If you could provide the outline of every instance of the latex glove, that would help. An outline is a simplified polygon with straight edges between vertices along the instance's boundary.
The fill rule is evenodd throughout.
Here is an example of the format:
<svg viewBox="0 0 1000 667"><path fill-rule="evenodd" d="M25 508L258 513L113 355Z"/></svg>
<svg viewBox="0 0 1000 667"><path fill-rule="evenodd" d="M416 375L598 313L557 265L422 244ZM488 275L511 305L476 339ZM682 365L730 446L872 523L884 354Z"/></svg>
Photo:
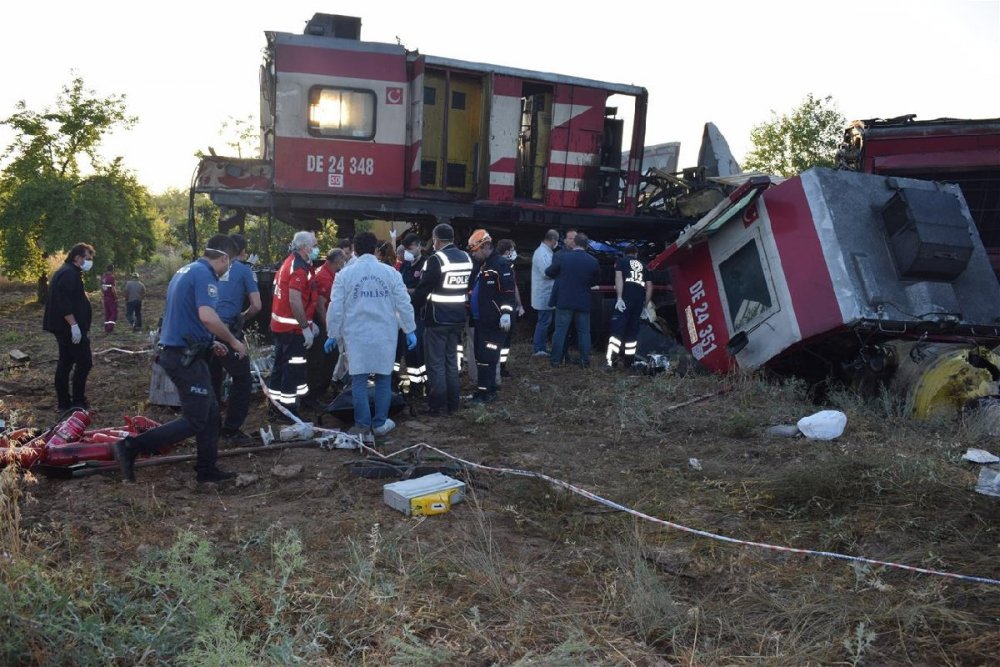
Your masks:
<svg viewBox="0 0 1000 667"><path fill-rule="evenodd" d="M310 349L315 339L315 335L313 331L311 326L301 330L304 337L304 349Z"/></svg>
<svg viewBox="0 0 1000 667"><path fill-rule="evenodd" d="M78 324L72 324L71 327L71 340L73 344L79 344L82 339L82 332Z"/></svg>
<svg viewBox="0 0 1000 667"><path fill-rule="evenodd" d="M524 316L526 311L523 305L518 305L517 308L516 313L517 311L518 316Z"/></svg>
<svg viewBox="0 0 1000 667"><path fill-rule="evenodd" d="M616 303L615 305L615 309L619 312L624 312L626 309L626 305L623 299L619 298Z"/></svg>
<svg viewBox="0 0 1000 667"><path fill-rule="evenodd" d="M323 349L326 354L331 354L336 347L337 346L337 342L335 338L327 338L324 344Z"/></svg>
<svg viewBox="0 0 1000 667"><path fill-rule="evenodd" d="M258 254L254 253L247 258L246 262L251 265L254 265L258 263L259 259Z"/></svg>
<svg viewBox="0 0 1000 667"><path fill-rule="evenodd" d="M640 315L640 320L649 321L651 321L650 314L650 309L645 307L644 307Z"/></svg>
<svg viewBox="0 0 1000 667"><path fill-rule="evenodd" d="M405 334L407 350L414 350L417 344L417 339L415 331L410 332Z"/></svg>
<svg viewBox="0 0 1000 667"><path fill-rule="evenodd" d="M506 332L510 330L511 324L511 317L509 313L504 313L500 318L499 324L501 329Z"/></svg>

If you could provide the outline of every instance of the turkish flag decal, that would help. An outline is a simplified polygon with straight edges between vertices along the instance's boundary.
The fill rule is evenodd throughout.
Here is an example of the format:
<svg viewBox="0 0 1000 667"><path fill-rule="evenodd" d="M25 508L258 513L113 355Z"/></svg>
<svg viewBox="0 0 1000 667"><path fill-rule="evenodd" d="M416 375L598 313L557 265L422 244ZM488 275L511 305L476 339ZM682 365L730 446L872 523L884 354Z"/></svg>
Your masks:
<svg viewBox="0 0 1000 667"><path fill-rule="evenodd" d="M401 105L403 102L403 88L399 87L386 87L386 105Z"/></svg>

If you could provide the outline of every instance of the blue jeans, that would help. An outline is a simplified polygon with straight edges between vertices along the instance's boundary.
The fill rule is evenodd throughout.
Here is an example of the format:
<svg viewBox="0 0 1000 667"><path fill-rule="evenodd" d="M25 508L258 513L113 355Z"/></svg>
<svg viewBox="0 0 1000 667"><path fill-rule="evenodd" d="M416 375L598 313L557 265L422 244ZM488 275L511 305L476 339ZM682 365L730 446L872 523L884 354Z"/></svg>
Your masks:
<svg viewBox="0 0 1000 667"><path fill-rule="evenodd" d="M553 309L546 309L544 310L536 310L537 316L537 323L534 331L533 342L534 352L546 351L549 332L553 319Z"/></svg>
<svg viewBox="0 0 1000 667"><path fill-rule="evenodd" d="M352 374L352 399L354 411L355 425L360 428L381 427L387 420L392 397L391 386L391 375L376 374L374 388L375 414L373 419L368 396L368 374Z"/></svg>
<svg viewBox="0 0 1000 667"><path fill-rule="evenodd" d="M551 364L557 365L563 362L566 351L566 340L571 321L575 324L580 355L580 362L585 366L590 364L591 339L590 332L590 311L579 311L564 309L555 309L555 328L551 358Z"/></svg>

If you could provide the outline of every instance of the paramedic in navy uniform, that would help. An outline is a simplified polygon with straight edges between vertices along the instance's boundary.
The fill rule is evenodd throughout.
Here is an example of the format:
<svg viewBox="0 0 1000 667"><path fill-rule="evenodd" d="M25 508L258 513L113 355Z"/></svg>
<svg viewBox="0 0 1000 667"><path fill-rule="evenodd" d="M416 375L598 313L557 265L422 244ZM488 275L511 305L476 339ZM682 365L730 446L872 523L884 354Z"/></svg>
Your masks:
<svg viewBox="0 0 1000 667"><path fill-rule="evenodd" d="M209 353L220 355L230 353L239 356L246 356L246 348L220 319L215 309L218 301L219 279L228 276L231 259L239 253L236 245L228 235L218 234L209 239L202 257L177 271L169 283L159 344L160 350L157 361L174 383L181 399L182 416L164 425L136 436L123 438L114 444L114 453L126 481L135 481L134 462L139 454L158 451L161 447L178 443L191 436L195 436L197 447L196 473L198 482L221 482L234 478L235 474L221 471L216 466L219 431L219 408L212 386L208 360Z"/></svg>

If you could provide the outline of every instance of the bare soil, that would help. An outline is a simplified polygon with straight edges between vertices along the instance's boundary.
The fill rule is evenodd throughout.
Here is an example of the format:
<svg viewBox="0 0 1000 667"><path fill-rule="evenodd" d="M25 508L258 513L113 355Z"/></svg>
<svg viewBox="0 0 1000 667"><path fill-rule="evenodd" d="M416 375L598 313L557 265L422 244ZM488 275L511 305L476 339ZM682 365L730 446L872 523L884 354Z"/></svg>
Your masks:
<svg viewBox="0 0 1000 667"><path fill-rule="evenodd" d="M116 473L75 480L35 479L21 503L25 550L49 568L90 567L121 577L150 550L169 548L183 530L208 538L225 562L274 567L257 546L277 531L293 531L301 538L309 584L301 584L289 614L310 614L330 628L307 664L608 664L763 665L846 664L995 665L1000 638L1000 587L724 543L643 521L533 479L478 473L467 501L441 516L410 519L382 504L382 481L353 477L343 465L359 457L352 451L295 450L223 459L222 466L257 478L246 486L195 484L190 463L139 469L137 484L124 484ZM663 374L651 377L570 367L554 370L530 356L530 345L518 343L498 403L432 421L406 416L378 448L386 453L423 441L479 463L543 472L655 517L740 539L856 555L987 577L1000 577L1000 500L972 492L978 470L958 459L968 446L1000 449L971 422L911 423L894 397L862 398L843 390L830 392L828 401L848 414L847 432L832 443L766 436L767 425L792 423L817 409L802 384L750 375L727 377ZM0 296L0 416L15 426L49 426L56 416L51 382L56 354L53 338L42 331L33 287L5 285ZM148 404L151 355L97 354L88 389L95 427L121 424L121 415L139 413L164 422L176 412ZM123 319L115 333L92 332L92 349L149 349L148 334L130 332ZM350 597L361 560L370 564L367 582L382 581L379 596ZM154 324L162 310L164 286L150 286L143 316ZM262 397L256 393L246 431L268 423ZM275 465L300 464L303 470L288 479L271 474ZM30 363L18 366L6 354L15 347L31 355ZM273 608L274 601L260 600L261 616ZM28 662L46 663L38 651Z"/></svg>

